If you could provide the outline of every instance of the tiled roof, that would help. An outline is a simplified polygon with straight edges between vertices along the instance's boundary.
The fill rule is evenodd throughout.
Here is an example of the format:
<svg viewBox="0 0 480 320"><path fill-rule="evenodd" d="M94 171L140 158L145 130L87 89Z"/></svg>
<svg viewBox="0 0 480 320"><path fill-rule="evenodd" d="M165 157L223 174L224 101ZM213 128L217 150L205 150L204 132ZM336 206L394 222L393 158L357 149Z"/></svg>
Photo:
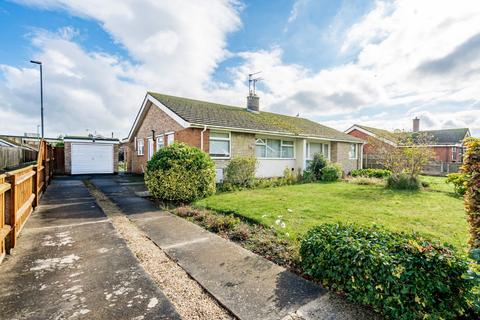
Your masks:
<svg viewBox="0 0 480 320"><path fill-rule="evenodd" d="M355 126L359 127L374 134L379 137L395 142L397 138L396 137L394 133L387 130L360 125L355 124Z"/></svg>
<svg viewBox="0 0 480 320"><path fill-rule="evenodd" d="M454 129L429 130L419 131L416 134L424 134L431 138L432 142L436 145L450 145L460 143L465 139L468 133L469 136L469 128L458 128ZM383 129L375 128L362 125L354 125L372 133L379 137L381 137L392 141L393 142L397 142L397 134ZM411 132L410 132L409 134L415 134Z"/></svg>
<svg viewBox="0 0 480 320"><path fill-rule="evenodd" d="M167 95L151 92L147 92L153 97L180 117L191 124L215 126L251 130L258 131L300 135L336 140L356 142L363 142L362 140L334 129L304 118L289 116L267 112L254 113L248 111L244 108L214 103Z"/></svg>
<svg viewBox="0 0 480 320"><path fill-rule="evenodd" d="M418 131L431 137L435 144L440 145L449 145L453 144L460 143L465 139L467 134L469 134L469 128L458 128L454 129L433 130L423 131Z"/></svg>

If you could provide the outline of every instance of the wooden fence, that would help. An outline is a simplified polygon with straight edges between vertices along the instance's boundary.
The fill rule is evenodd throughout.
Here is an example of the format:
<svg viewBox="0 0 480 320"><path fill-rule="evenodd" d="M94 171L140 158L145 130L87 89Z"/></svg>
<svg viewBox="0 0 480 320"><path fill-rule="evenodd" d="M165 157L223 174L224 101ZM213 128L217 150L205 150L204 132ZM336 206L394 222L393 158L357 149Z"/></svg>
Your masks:
<svg viewBox="0 0 480 320"><path fill-rule="evenodd" d="M38 156L37 163L17 170L7 172L0 176L0 257L0 261L16 244L18 236L30 215L33 211L51 179L53 174L53 147L49 146L45 141L41 141Z"/></svg>
<svg viewBox="0 0 480 320"><path fill-rule="evenodd" d="M0 146L0 170L8 169L9 168L16 167L24 163L33 162L37 160L38 156L36 151L21 148L13 147L6 147Z"/></svg>

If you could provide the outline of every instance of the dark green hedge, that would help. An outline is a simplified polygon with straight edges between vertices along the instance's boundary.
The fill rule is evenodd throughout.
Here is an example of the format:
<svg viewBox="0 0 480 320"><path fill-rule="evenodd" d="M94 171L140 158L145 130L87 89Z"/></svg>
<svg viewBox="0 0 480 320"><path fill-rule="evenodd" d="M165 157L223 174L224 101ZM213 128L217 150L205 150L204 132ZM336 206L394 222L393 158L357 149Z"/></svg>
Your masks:
<svg viewBox="0 0 480 320"><path fill-rule="evenodd" d="M215 192L215 166L209 155L197 148L188 146L181 143L175 143L167 147L162 148L152 156L151 160L147 164L147 169L145 173L145 182L148 189L153 197L164 200L183 202L188 202L211 195Z"/></svg>
<svg viewBox="0 0 480 320"><path fill-rule="evenodd" d="M463 314L468 309L467 295L473 286L472 281L464 278L468 268L468 263L465 258L459 257L452 248L431 243L415 235L391 233L377 228L368 228L351 225L325 224L316 227L309 231L302 241L300 251L304 272L325 285L338 291L345 292L350 300L371 306L377 311L392 319L451 319Z"/></svg>

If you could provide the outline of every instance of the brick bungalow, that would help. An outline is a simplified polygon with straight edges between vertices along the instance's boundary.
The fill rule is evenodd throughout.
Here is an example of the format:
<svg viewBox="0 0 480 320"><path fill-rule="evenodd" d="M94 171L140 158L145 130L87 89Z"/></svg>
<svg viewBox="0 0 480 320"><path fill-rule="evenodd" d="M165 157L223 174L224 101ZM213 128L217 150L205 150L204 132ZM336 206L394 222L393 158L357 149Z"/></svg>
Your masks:
<svg viewBox="0 0 480 320"><path fill-rule="evenodd" d="M260 111L258 95L247 96L247 108L237 107L148 92L145 97L125 144L126 169L130 172L143 173L147 162L156 150L177 141L199 148L210 154L216 165L217 171L217 179L222 180L223 170L231 158L237 156L256 156L258 160L258 168L256 173L257 177L268 177L281 176L286 168L290 170L304 170L314 153L321 152L331 161L340 163L346 172L362 167L362 140L304 118L290 116Z"/></svg>
<svg viewBox="0 0 480 320"><path fill-rule="evenodd" d="M435 154L435 158L434 160L446 163L461 163L462 161L464 149L463 140L471 135L468 128L445 129L439 130L419 130L420 124L420 120L416 117L413 121L413 128L412 132L416 132L421 134L425 134L431 137L432 143L431 147ZM366 141L370 139L377 139L386 145L396 147L396 134L387 130L355 124L344 132L348 134ZM363 148L364 157L367 159L375 159L375 152L367 142Z"/></svg>

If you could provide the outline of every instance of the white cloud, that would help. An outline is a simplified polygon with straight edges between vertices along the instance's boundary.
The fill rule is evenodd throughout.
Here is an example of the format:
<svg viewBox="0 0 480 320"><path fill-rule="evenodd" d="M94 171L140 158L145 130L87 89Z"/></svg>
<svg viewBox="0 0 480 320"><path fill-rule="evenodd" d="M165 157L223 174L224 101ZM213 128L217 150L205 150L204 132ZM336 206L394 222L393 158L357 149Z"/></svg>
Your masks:
<svg viewBox="0 0 480 320"><path fill-rule="evenodd" d="M93 130L126 134L146 89L240 105L245 103L247 73L261 69L263 79L259 86L263 110L313 117L342 130L354 123L364 123L389 129L410 127L412 116L420 116L424 127L468 126L480 133L478 94L480 83L480 57L477 53L480 46L480 7L473 1L419 1L407 0L388 2L379 1L372 10L340 35L345 34L339 54L353 54L356 58L349 63L315 71L298 64L287 64L282 60L283 50L277 47L253 52L227 52L226 35L242 26L238 13L241 7L238 3L225 0L203 2L181 1L112 1L25 0L21 3L46 9L64 9L72 14L96 20L133 59L126 61L115 55L84 50L75 40L79 33L75 29L65 28L56 33L37 32L33 38L38 54L35 58L45 62L47 128L53 133ZM30 131L35 130L38 105L38 75L35 69L4 66L0 70L6 80L0 87L0 113L19 120ZM221 61L232 55L244 60L240 66L230 68L231 83L215 83L211 77ZM303 1L297 1L292 9L287 25L300 18L298 11ZM0 123L3 128L11 128L6 124Z"/></svg>
<svg viewBox="0 0 480 320"><path fill-rule="evenodd" d="M23 0L19 3L48 10L65 10L74 15L96 20L120 46L124 47L135 62L126 61L117 56L101 52L84 50L74 39L79 33L71 28L63 28L55 33L38 30L32 35L32 43L37 51L35 58L44 62L45 87L46 127L48 134L67 133L84 133L85 127L109 134L110 130L126 134L146 90L158 90L188 96L198 96L203 94L213 72L219 63L228 53L226 49L226 35L240 27L241 23L238 14L239 6L235 1L219 0L205 2L187 1L112 1ZM5 79L5 85L0 85L0 110L9 110L21 116L30 116L34 125L37 121L33 116L38 108L38 72L31 68L20 68L2 65L0 73ZM14 130L19 134L27 128ZM0 123L2 128L7 127Z"/></svg>

